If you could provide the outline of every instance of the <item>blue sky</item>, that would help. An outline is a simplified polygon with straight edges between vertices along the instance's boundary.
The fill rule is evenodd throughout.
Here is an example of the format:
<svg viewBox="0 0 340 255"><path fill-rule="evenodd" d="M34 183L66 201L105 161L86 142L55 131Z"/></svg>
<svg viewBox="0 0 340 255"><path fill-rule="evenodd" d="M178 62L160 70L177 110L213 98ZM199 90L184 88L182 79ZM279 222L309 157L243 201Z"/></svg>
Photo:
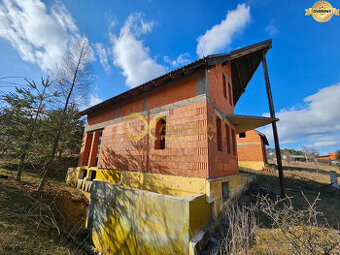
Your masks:
<svg viewBox="0 0 340 255"><path fill-rule="evenodd" d="M281 120L278 124L282 147L298 148L304 145L313 145L322 153L337 150L340 146L340 54L338 47L340 40L338 33L340 22L340 17L334 16L328 23L318 23L310 16L305 16L305 9L312 7L314 1L271 1L267 0L233 1L222 1L194 0L182 1L170 0L93 1L87 0L78 1L2 0L0 4L0 77L9 76L21 76L36 79L51 72L56 61L67 48L72 38L86 35L95 54L93 65L94 80L90 100L83 104L87 106L104 100L165 72L198 59L200 55L225 52L271 38L273 39L273 47L267 55L268 65L276 112ZM265 115L268 111L268 107L261 65L235 109L237 114ZM262 129L271 139L271 127ZM335 8L340 8L340 1L331 2Z"/></svg>

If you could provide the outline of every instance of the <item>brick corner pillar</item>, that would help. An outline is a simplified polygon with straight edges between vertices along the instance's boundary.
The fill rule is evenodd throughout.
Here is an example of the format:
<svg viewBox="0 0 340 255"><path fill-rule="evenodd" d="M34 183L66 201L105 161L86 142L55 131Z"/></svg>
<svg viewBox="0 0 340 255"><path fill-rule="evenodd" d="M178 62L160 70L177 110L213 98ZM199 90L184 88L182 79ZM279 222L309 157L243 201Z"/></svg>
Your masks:
<svg viewBox="0 0 340 255"><path fill-rule="evenodd" d="M99 139L102 134L102 132L94 132L93 135L90 151L89 155L88 166L92 167L96 166L97 152L98 151Z"/></svg>
<svg viewBox="0 0 340 255"><path fill-rule="evenodd" d="M89 159L89 155L91 147L93 136L93 134L91 133L84 133L83 143L81 148L79 160L79 166L87 166L88 164Z"/></svg>

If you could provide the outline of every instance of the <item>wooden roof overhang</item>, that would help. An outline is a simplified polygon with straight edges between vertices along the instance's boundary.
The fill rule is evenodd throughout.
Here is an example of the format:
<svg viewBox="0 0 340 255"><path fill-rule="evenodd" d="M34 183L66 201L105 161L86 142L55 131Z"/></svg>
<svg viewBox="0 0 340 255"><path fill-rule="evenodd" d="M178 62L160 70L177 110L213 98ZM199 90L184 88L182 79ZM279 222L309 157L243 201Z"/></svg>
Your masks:
<svg viewBox="0 0 340 255"><path fill-rule="evenodd" d="M244 115L238 115L228 114L224 116L234 125L235 129L235 133L237 134L241 133L258 128L269 124L273 122L271 118L267 117L252 116ZM278 121L277 117L274 121Z"/></svg>

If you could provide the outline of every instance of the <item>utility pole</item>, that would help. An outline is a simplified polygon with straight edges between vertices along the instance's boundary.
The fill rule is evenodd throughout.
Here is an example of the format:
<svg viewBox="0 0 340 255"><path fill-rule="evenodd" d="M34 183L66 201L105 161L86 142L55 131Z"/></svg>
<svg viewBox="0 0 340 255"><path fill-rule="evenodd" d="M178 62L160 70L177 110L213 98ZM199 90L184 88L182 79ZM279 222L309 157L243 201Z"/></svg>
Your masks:
<svg viewBox="0 0 340 255"><path fill-rule="evenodd" d="M270 111L270 115L272 122L273 135L274 139L277 162L277 163L279 175L281 192L281 196L282 198L286 197L286 193L285 186L283 171L282 164L281 154L278 135L277 129L276 120L273 102L271 89L268 72L267 67L265 52L263 50L262 52L262 64L264 75L268 100L269 107Z"/></svg>

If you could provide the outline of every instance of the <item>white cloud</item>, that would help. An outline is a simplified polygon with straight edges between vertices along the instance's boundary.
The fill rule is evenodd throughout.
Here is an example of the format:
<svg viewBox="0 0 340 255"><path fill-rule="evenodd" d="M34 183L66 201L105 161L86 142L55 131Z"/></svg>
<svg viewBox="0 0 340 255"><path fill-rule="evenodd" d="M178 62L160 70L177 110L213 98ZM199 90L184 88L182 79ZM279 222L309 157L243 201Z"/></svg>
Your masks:
<svg viewBox="0 0 340 255"><path fill-rule="evenodd" d="M108 55L106 50L102 43L95 43L94 46L98 56L99 56L100 62L102 66L106 73L109 73L111 71L111 67L109 63Z"/></svg>
<svg viewBox="0 0 340 255"><path fill-rule="evenodd" d="M76 100L75 100L81 111L86 109L90 107L100 103L104 101L98 96L98 95L95 91L92 95L91 93L88 97L80 96L82 95L77 96Z"/></svg>
<svg viewBox="0 0 340 255"><path fill-rule="evenodd" d="M251 18L250 11L250 7L243 4L239 4L236 9L228 11L224 20L221 21L221 23L214 26L210 29L206 31L204 35L201 36L197 39L198 43L196 53L201 57L205 55L208 55L229 46L231 44L232 38L236 33L242 31L246 26L249 22Z"/></svg>
<svg viewBox="0 0 340 255"><path fill-rule="evenodd" d="M89 100L89 107L93 106L102 102L103 100L100 98L99 98L97 94L93 95L90 95Z"/></svg>
<svg viewBox="0 0 340 255"><path fill-rule="evenodd" d="M123 76L126 78L126 84L130 87L134 87L160 75L166 71L165 67L157 63L150 55L150 49L144 46L143 41L139 39L141 35L151 32L153 26L153 22L145 22L140 13L130 15L121 29L119 35L110 34L112 45L113 60L114 65L121 68Z"/></svg>
<svg viewBox="0 0 340 255"><path fill-rule="evenodd" d="M39 0L3 0L0 6L0 36L10 42L12 46L16 49L23 60L36 64L44 71L54 69L57 60L61 59L66 51L68 45L73 38L79 38L78 29L71 15L63 4L59 2L47 10L46 5Z"/></svg>
<svg viewBox="0 0 340 255"><path fill-rule="evenodd" d="M275 28L277 27L273 25L273 22L269 22L271 23L267 26L266 25L265 32L266 32L271 36L276 36L278 33L279 32L277 28Z"/></svg>
<svg viewBox="0 0 340 255"><path fill-rule="evenodd" d="M170 64L174 67L178 67L189 63L190 62L191 62L190 58L190 54L189 53L186 53L179 55L175 60L171 60L168 56L164 56L164 61Z"/></svg>
<svg viewBox="0 0 340 255"><path fill-rule="evenodd" d="M338 144L337 141L323 141L321 142L317 142L313 145L317 147L330 146L336 146Z"/></svg>
<svg viewBox="0 0 340 255"><path fill-rule="evenodd" d="M293 108L281 110L276 116L281 120L277 123L280 140L284 143L291 143L312 144L317 147L326 146L340 146L340 102L339 98L340 92L340 83L320 89L317 93L316 93L305 98L304 101L306 103L305 107L298 109ZM262 131L267 135L270 140L272 140L272 133L271 126L267 126Z"/></svg>

